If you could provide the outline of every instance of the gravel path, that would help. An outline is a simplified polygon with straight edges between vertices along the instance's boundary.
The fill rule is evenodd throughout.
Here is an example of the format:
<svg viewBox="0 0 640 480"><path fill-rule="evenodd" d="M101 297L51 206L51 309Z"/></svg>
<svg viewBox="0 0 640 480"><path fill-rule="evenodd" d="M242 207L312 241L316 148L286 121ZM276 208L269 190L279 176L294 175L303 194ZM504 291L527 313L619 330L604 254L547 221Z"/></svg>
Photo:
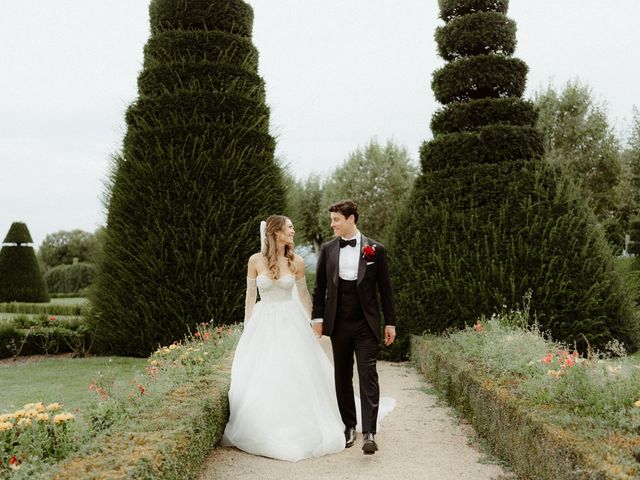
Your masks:
<svg viewBox="0 0 640 480"><path fill-rule="evenodd" d="M216 448L207 460L200 480L243 479L267 480L272 479L325 479L358 480L362 479L435 480L465 480L516 479L496 464L486 463L486 458L473 444L474 433L471 427L455 419L450 408L440 404L428 385L412 365L384 362L377 362L382 396L394 397L397 403L394 411L384 418L376 439L380 449L376 454L364 456L361 449L362 435L358 434L356 444L340 453L293 463L254 456L232 448ZM330 342L324 337L321 342L327 352L330 348Z"/></svg>

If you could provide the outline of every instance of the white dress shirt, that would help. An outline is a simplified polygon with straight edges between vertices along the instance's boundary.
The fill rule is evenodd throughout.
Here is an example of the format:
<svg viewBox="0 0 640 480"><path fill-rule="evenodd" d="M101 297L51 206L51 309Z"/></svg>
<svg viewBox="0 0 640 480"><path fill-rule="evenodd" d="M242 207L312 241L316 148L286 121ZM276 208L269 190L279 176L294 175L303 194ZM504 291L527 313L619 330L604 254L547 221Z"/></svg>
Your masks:
<svg viewBox="0 0 640 480"><path fill-rule="evenodd" d="M357 280L359 260L360 260L361 240L361 234L357 229L356 232L355 237L347 238L342 237L345 240L350 240L354 238L356 239L356 243L355 247L347 246L340 248L339 261L339 269L338 274L341 279L350 281Z"/></svg>

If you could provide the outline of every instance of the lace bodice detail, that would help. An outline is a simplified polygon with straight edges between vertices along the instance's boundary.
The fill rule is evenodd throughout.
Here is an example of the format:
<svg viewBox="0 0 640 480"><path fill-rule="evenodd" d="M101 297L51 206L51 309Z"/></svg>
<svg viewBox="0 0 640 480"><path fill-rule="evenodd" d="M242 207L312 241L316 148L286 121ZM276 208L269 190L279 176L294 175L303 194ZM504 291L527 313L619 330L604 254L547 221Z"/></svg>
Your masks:
<svg viewBox="0 0 640 480"><path fill-rule="evenodd" d="M293 296L293 288L296 283L295 277L291 275L285 275L275 280L265 275L259 275L256 279L261 301L266 302L279 302L292 300Z"/></svg>

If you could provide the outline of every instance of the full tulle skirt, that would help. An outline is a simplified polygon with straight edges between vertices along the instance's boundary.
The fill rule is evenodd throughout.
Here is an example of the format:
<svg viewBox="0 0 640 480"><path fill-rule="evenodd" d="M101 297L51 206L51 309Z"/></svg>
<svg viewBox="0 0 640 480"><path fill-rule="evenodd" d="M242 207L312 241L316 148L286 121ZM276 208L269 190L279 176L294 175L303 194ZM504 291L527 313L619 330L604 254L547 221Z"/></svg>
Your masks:
<svg viewBox="0 0 640 480"><path fill-rule="evenodd" d="M230 417L223 436L222 445L232 445L246 452L282 460L294 461L339 452L345 448L344 428L337 405L333 376L333 368L309 326L308 318L301 304L295 300L256 302L250 322L246 326L236 349L232 370L231 385L229 393Z"/></svg>

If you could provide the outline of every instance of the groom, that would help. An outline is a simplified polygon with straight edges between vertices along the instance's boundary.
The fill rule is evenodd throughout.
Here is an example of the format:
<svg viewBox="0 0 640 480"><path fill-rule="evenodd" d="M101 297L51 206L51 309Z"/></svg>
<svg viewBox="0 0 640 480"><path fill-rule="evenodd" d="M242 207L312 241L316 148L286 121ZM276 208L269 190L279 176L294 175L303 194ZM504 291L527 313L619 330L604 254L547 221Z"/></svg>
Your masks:
<svg viewBox="0 0 640 480"><path fill-rule="evenodd" d="M379 291L384 317L384 340L387 347L395 341L395 318L387 258L384 246L362 235L357 229L358 213L356 204L350 200L342 200L329 207L331 222L336 238L323 245L318 260L313 298L312 325L317 334L330 336L332 344L335 374L335 384L339 409L345 426L346 447L351 447L355 443L356 411L353 386L353 357L355 352L359 377L362 418L363 450L365 454L372 454L378 450L375 438L379 401L379 389L376 363L380 333L380 317L377 295Z"/></svg>

